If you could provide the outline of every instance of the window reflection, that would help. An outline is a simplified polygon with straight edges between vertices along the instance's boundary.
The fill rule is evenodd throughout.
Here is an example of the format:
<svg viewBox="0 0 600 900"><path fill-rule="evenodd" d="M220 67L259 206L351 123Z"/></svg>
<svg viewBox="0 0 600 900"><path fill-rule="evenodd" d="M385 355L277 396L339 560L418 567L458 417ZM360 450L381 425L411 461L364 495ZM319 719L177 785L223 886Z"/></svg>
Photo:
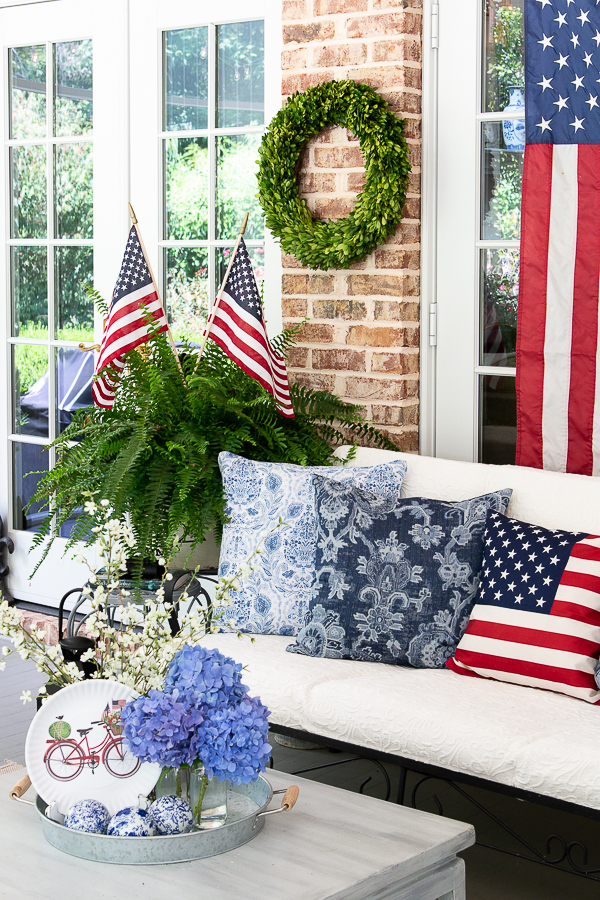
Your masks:
<svg viewBox="0 0 600 900"><path fill-rule="evenodd" d="M264 124L264 21L258 21L233 23L219 26L217 30L218 56L217 78L218 83L217 127L237 127Z"/></svg>

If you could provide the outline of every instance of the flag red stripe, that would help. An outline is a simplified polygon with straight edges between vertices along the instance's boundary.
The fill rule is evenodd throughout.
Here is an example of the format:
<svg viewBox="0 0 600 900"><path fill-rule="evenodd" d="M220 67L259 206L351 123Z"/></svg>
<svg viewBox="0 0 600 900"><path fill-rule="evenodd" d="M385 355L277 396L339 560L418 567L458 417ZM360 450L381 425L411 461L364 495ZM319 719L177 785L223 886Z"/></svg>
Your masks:
<svg viewBox="0 0 600 900"><path fill-rule="evenodd" d="M567 568L564 571L560 580L560 584L566 586L580 588L600 595L600 577L587 573L572 571Z"/></svg>
<svg viewBox="0 0 600 900"><path fill-rule="evenodd" d="M582 145L578 149L578 209L572 328L571 371L569 398L567 472L590 475L593 471L592 439L595 396L600 258L600 145Z"/></svg>
<svg viewBox="0 0 600 900"><path fill-rule="evenodd" d="M541 468L543 464L542 419L545 326L546 322L546 295L551 194L551 182L553 147L549 144L536 144L525 147L522 189L521 242L517 344L517 366L516 383L517 405L517 439L516 464Z"/></svg>
<svg viewBox="0 0 600 900"><path fill-rule="evenodd" d="M256 363L257 367L261 368L265 373L265 378L269 380L269 390L274 386L277 392L287 393L284 388L283 392L278 382L278 378L272 368L270 356L263 340L259 341L264 348L266 357L259 353L249 344L240 339L228 321L222 317L216 316L213 323L213 328L216 324L219 329L225 333L230 341L238 351L242 352ZM270 375L273 381L268 379ZM225 341L221 337L220 341Z"/></svg>
<svg viewBox="0 0 600 900"><path fill-rule="evenodd" d="M221 304L213 323L225 331L232 342L240 350L253 359L256 363L270 370L274 381L279 388L287 393L287 377L282 377L280 373L281 369L281 364L271 348L267 344L265 334L253 327L250 332L250 326L240 318L229 304L223 309L224 315L220 314L223 304ZM256 349L243 338L251 336L264 349L264 354L260 354ZM231 320L239 329L245 332L242 338L230 325ZM276 363L280 363L277 369Z"/></svg>
<svg viewBox="0 0 600 900"><path fill-rule="evenodd" d="M571 551L571 556L577 558L595 561L600 561L600 548L592 545L581 542L577 542L573 547ZM594 539L596 536L588 534L587 539Z"/></svg>
<svg viewBox="0 0 600 900"><path fill-rule="evenodd" d="M226 337L212 331L208 334L246 373L257 380L276 400L280 406L287 407L290 410L279 409L283 414L293 418L293 411L286 377L285 382L275 367L274 362L281 363L267 341L266 334L241 318L237 313L232 304L222 301L213 322L213 330L216 326ZM263 352L262 354L248 341L239 336L233 327L232 323L258 343ZM250 368L240 355L241 353L255 362L256 369Z"/></svg>
<svg viewBox="0 0 600 900"><path fill-rule="evenodd" d="M530 677L560 684L597 690L592 672L582 672L578 670L545 665L524 660L513 659L474 651L457 649L455 656L459 662L472 668L483 669Z"/></svg>
<svg viewBox="0 0 600 900"><path fill-rule="evenodd" d="M600 627L600 611L573 602L557 599L555 599L549 615L568 618L591 625L595 627Z"/></svg>
<svg viewBox="0 0 600 900"><path fill-rule="evenodd" d="M273 394L273 387L272 382L259 372L246 365L242 359L238 356L233 357L231 353L231 344L227 342L217 334L213 334L212 330L208 336L223 349L236 363L241 368L249 375L259 382L266 390ZM219 322L220 328L229 334L229 330L224 322ZM255 358L253 354L245 347L246 355Z"/></svg>
<svg viewBox="0 0 600 900"><path fill-rule="evenodd" d="M468 627L468 634L505 641L509 644L513 643L544 647L550 649L581 654L592 657L598 652L598 642L568 634L554 632L543 629L541 621L539 629L505 624L479 619L470 619ZM540 614L539 618L549 623L548 616Z"/></svg>
<svg viewBox="0 0 600 900"><path fill-rule="evenodd" d="M449 658L446 662L446 667L447 667L458 674L463 675L479 678L485 677L480 675L476 672L470 669L457 665L454 658Z"/></svg>

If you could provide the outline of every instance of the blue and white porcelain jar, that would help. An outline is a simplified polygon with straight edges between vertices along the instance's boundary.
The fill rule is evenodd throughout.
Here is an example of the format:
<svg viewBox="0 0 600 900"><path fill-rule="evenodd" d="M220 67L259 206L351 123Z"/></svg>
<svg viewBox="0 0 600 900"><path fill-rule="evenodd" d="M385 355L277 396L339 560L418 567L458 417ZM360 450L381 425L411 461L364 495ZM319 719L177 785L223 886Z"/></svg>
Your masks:
<svg viewBox="0 0 600 900"><path fill-rule="evenodd" d="M519 151L523 152L525 148L525 123L524 119L516 119L510 118L503 121L503 133L506 150ZM525 106L524 92L522 88L518 86L511 86L509 89L509 104L504 108L503 112L508 113L514 112L520 110L524 110Z"/></svg>

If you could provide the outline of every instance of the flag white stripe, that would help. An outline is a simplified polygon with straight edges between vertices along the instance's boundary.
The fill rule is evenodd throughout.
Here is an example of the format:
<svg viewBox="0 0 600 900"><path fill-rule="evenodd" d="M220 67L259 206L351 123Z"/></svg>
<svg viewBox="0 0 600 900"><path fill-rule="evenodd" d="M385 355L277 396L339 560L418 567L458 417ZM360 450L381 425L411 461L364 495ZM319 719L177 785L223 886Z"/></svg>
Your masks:
<svg viewBox="0 0 600 900"><path fill-rule="evenodd" d="M578 652L518 643L515 632L505 640L480 636L467 631L463 636L460 643L462 651L482 654L534 664L544 665L571 671L580 671L593 676L598 660Z"/></svg>
<svg viewBox="0 0 600 900"><path fill-rule="evenodd" d="M276 398L279 403L287 409L292 409L288 391L283 390L273 382L273 378L269 378L269 371L259 364L256 360L244 353L243 349L236 345L235 353L237 357L244 365L261 378L266 381L271 383L276 392ZM223 331L219 325L217 318L214 319L211 333L227 344L231 345L231 339L227 333Z"/></svg>
<svg viewBox="0 0 600 900"><path fill-rule="evenodd" d="M566 472L568 441L568 413L571 365L572 321L575 261L577 240L578 184L577 172L578 146L556 144L553 148L552 177L547 273L546 318L544 348L544 372L542 425L543 447L543 468Z"/></svg>
<svg viewBox="0 0 600 900"><path fill-rule="evenodd" d="M222 340L235 343L236 351L242 355L244 346L250 347L262 358L272 374L276 384L287 396L288 392L287 374L282 378L280 366L275 366L276 357L270 353L261 340L254 335L262 333L256 329L255 319L248 323L248 329L252 329L252 332L243 330L228 314L228 304L219 309L213 323L212 329L218 328L217 332ZM262 371L257 368L257 363L244 353L246 358L252 366L254 371ZM233 339L221 326L227 325L234 336ZM282 371L286 371L284 366ZM223 308L223 314L220 313Z"/></svg>
<svg viewBox="0 0 600 900"><path fill-rule="evenodd" d="M470 617L470 621L477 620L510 627L519 627L568 635L588 640L597 640L600 645L600 627L595 627L580 621L560 616L553 616L516 609L512 610L501 606L496 607L478 603L474 608Z"/></svg>
<svg viewBox="0 0 600 900"><path fill-rule="evenodd" d="M214 321L220 318L226 322L242 344L249 342L247 337L251 336L255 342L257 351L272 364L273 369L287 389L287 372L284 359L273 351L269 343L265 348L266 336L264 345L259 337L253 335L263 336L263 332L258 327L255 319L242 308L237 305L225 291L223 297L227 301L222 300ZM242 328L232 319L234 315L241 319L246 325L247 330ZM222 310L225 315L220 316Z"/></svg>
<svg viewBox="0 0 600 900"><path fill-rule="evenodd" d="M559 584L556 592L555 599L560 601L578 605L586 609L590 609L596 612L598 611L598 594L596 591L574 586Z"/></svg>
<svg viewBox="0 0 600 900"><path fill-rule="evenodd" d="M486 669L477 665L476 673L483 677L548 690L561 693L593 703L600 699L600 691L546 680L529 675L521 675L517 673L504 673L500 670L492 669ZM473 671L469 667L461 665L455 658L452 662L466 671Z"/></svg>
<svg viewBox="0 0 600 900"><path fill-rule="evenodd" d="M131 341L133 335L138 336L142 334L148 334L148 327L142 322L135 331L128 331L127 334L117 338L113 336L119 331L125 329L133 323L139 322L140 318L140 309L136 306L129 313L112 322L107 322L108 327L104 334L102 343L103 349L100 355L100 359L108 355L112 355L116 351ZM145 306L148 313L153 313L158 310L162 310L162 304L158 298ZM153 320L152 327L160 326L164 320L164 315L157 320Z"/></svg>
<svg viewBox="0 0 600 900"><path fill-rule="evenodd" d="M100 355L97 367L97 372L110 360L112 365L116 360L111 360L113 353L121 354L127 351L137 341L148 336L149 330L145 324L143 324L135 330L128 331L126 335L112 341L105 353ZM164 324L159 320L154 324L160 328Z"/></svg>
<svg viewBox="0 0 600 900"><path fill-rule="evenodd" d="M571 557L565 569L565 571L592 575L598 578L598 561Z"/></svg>

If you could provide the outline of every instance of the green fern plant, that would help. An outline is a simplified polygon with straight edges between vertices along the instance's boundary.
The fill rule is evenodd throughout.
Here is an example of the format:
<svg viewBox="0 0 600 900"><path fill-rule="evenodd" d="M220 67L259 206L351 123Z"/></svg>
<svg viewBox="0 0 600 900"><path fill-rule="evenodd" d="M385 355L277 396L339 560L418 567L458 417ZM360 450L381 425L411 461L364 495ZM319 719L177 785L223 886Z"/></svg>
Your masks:
<svg viewBox="0 0 600 900"><path fill-rule="evenodd" d="M296 418L283 418L269 393L239 368L211 341L197 367L197 348L184 342L179 351L181 371L165 334L157 334L144 346L127 354L127 363L112 410L80 409L54 444L57 452L57 465L42 479L31 501L49 512L34 540L34 547L45 545L40 565L65 522L77 518L67 548L79 541L93 543L95 522L81 511L91 494L109 501L117 516L128 513L137 539L132 555L140 559L170 557L181 540L191 543L190 551L214 528L218 540L225 520L225 501L217 454L226 450L260 460L308 465L332 465L335 446L352 441L396 449L387 437L363 421L361 407L346 403L329 393L294 384L290 388ZM279 351L286 353L294 339L295 330L285 332L274 341Z"/></svg>

